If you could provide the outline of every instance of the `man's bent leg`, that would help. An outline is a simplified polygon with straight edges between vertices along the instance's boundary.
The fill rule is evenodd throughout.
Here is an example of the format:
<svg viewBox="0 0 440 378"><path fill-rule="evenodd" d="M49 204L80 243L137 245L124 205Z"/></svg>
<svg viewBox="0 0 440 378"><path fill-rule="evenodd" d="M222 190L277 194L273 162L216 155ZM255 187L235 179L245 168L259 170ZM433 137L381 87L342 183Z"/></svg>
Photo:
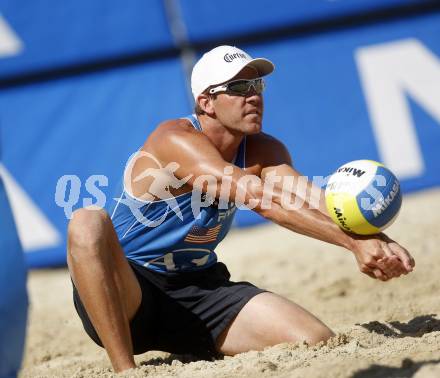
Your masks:
<svg viewBox="0 0 440 378"><path fill-rule="evenodd" d="M81 209L74 212L68 228L68 253L67 257L70 273L88 315L108 354L114 369L118 372L130 368L135 367L129 323L139 307L142 299L142 293L138 282L121 248L110 218L104 210Z"/></svg>
<svg viewBox="0 0 440 378"><path fill-rule="evenodd" d="M217 341L217 347L220 352L226 355L233 355L252 350L262 350L266 347L286 342L299 342L304 341L311 345L328 339L335 334L322 322L310 313L298 305L278 295L266 292L257 295L250 300L242 309L230 325L222 332Z"/></svg>

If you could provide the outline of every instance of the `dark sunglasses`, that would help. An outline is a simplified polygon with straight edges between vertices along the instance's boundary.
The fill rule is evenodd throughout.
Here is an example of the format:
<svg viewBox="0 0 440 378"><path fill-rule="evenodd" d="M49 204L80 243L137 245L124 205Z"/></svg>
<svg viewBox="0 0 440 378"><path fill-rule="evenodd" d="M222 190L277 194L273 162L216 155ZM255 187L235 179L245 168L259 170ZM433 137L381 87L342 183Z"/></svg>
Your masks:
<svg viewBox="0 0 440 378"><path fill-rule="evenodd" d="M253 88L256 94L260 94L264 91L265 87L265 81L261 78L254 79L249 80L245 79L235 80L210 89L209 90L209 94L213 94L221 92L225 92L229 93L243 96L248 94L251 88Z"/></svg>

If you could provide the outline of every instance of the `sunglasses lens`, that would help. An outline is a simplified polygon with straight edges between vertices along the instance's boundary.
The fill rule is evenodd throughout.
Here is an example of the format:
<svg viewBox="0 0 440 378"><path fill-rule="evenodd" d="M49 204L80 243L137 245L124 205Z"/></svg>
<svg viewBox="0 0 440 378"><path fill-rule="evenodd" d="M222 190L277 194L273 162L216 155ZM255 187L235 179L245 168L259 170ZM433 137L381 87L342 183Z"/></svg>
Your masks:
<svg viewBox="0 0 440 378"><path fill-rule="evenodd" d="M228 89L234 92L242 94L246 94L248 91L250 87L250 85L248 81L243 80L241 81L236 81L229 84Z"/></svg>
<svg viewBox="0 0 440 378"><path fill-rule="evenodd" d="M260 94L264 91L265 85L263 79L256 79L254 85L255 91L259 94Z"/></svg>
<svg viewBox="0 0 440 378"><path fill-rule="evenodd" d="M253 87L256 93L259 94L264 90L264 83L262 79L256 79L254 80L240 80L233 82L231 82L228 86L228 90L229 90L238 94L246 95L250 90L252 86Z"/></svg>

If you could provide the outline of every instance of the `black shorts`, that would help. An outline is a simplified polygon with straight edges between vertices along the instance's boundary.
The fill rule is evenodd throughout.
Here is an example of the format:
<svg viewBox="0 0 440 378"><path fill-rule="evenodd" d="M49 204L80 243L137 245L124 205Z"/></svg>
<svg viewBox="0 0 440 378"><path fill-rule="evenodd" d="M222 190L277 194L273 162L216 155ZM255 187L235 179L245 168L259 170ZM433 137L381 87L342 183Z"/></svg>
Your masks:
<svg viewBox="0 0 440 378"><path fill-rule="evenodd" d="M158 273L128 260L139 282L142 292L142 299L141 304L130 325L134 354L140 354L150 350L157 350L179 354L191 354L204 359L211 359L219 355L216 349L216 341L218 337L250 299L256 295L265 291L247 282L231 282L229 272L223 263L217 263L210 267L200 271L175 274L164 274ZM95 343L102 346L101 341L90 320L76 290L73 285L73 297L76 310L82 321L85 330Z"/></svg>

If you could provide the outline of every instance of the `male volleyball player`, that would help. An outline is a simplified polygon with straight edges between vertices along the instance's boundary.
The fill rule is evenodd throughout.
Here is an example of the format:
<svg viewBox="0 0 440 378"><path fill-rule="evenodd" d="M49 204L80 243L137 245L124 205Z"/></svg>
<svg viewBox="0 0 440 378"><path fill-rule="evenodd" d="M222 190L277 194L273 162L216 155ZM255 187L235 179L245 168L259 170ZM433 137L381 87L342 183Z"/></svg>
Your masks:
<svg viewBox="0 0 440 378"><path fill-rule="evenodd" d="M226 266L218 262L214 250L229 230L236 208L234 202L243 202L266 218L293 231L344 247L353 252L362 273L384 281L410 272L415 262L404 248L384 235L359 237L344 232L330 220L322 202L314 210L306 204L297 210L285 210L281 204L283 192L277 183L265 189L264 184L275 175L299 177L299 173L293 168L289 154L282 143L262 131L264 76L273 71L274 65L267 59L253 59L242 50L229 46L220 46L205 54L196 64L192 73L192 89L196 103L196 114L185 118L166 121L158 126L128 165L124 180L124 189L111 217L103 210L80 209L75 212L68 229L68 263L74 286L74 303L87 333L97 344L104 346L116 372L135 367L133 355L150 350L160 350L178 353L190 353L207 358L220 354L232 355L251 350L259 350L278 343L303 341L313 344L331 337L333 332L311 313L285 298L258 288L247 282L232 282ZM211 190L211 206L200 206L208 197L199 194ZM229 180L230 190L222 190L221 183ZM196 201L200 211L197 217L193 212ZM269 198L269 206L262 206L265 198ZM298 193L287 193L292 199Z"/></svg>

